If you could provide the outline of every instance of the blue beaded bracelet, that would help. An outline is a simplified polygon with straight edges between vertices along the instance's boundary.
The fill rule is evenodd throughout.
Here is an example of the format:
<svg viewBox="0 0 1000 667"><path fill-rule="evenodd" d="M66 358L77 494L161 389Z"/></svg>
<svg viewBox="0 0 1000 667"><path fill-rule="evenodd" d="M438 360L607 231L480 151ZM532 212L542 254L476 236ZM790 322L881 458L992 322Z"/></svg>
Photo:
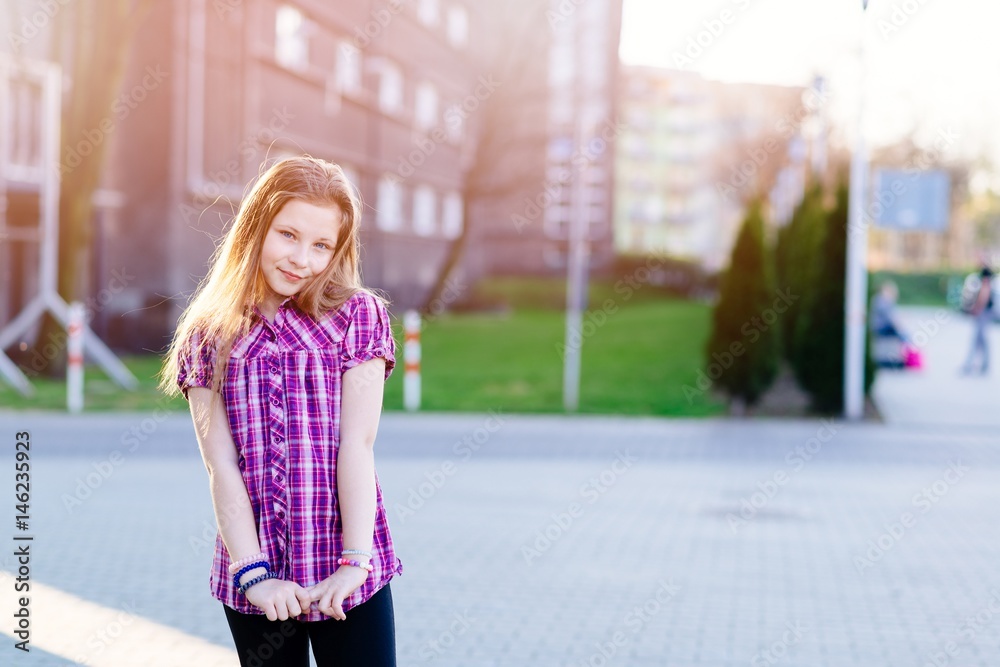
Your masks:
<svg viewBox="0 0 1000 667"><path fill-rule="evenodd" d="M251 570L263 567L269 572L271 571L270 564L266 561L259 561L248 565L239 570L234 576L233 580L234 586L238 588L240 585L239 581L242 576Z"/></svg>
<svg viewBox="0 0 1000 667"><path fill-rule="evenodd" d="M277 578L277 574L269 570L267 573L258 576L250 580L241 586L239 588L239 593L246 595L245 594L248 589L257 584L268 579Z"/></svg>

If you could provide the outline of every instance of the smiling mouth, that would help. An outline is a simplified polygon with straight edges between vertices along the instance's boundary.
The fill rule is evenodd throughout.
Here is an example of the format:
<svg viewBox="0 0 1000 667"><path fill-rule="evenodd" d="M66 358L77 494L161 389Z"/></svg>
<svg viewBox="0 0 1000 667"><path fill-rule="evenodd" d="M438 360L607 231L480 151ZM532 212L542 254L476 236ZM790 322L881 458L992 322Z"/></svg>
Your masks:
<svg viewBox="0 0 1000 667"><path fill-rule="evenodd" d="M296 282L302 279L300 276L287 272L283 270L280 270L283 275L291 282Z"/></svg>

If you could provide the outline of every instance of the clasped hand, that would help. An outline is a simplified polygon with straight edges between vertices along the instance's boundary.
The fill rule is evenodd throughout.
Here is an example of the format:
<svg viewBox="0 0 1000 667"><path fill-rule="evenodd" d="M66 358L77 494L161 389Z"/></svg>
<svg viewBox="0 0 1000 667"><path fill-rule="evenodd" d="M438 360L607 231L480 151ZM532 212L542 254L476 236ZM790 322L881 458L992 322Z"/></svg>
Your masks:
<svg viewBox="0 0 1000 667"><path fill-rule="evenodd" d="M306 588L292 581L273 579L262 581L246 591L247 600L263 611L269 620L285 620L296 617L309 609L313 603L318 603L318 609L326 615L338 620L346 620L346 614L343 609L343 601L363 584L368 574L364 569L358 567L344 566L316 585Z"/></svg>

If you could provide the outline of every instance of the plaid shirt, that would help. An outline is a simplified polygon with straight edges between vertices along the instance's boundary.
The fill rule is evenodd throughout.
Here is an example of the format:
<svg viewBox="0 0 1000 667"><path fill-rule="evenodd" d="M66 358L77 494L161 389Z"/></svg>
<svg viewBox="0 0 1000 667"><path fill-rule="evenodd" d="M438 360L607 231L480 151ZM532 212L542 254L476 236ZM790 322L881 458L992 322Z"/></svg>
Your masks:
<svg viewBox="0 0 1000 667"><path fill-rule="evenodd" d="M282 302L272 324L259 314L249 333L234 343L222 392L230 429L239 455L239 465L250 498L262 552L267 554L273 570L282 578L309 587L329 577L337 568L335 561L344 547L337 489L336 467L339 442L342 372L373 358L384 357L386 379L395 365L395 344L386 307L369 293L359 291L335 311L316 321L298 308L293 296ZM391 540L381 489L376 475L377 508L374 526L372 572L361 587L344 601L345 611L364 602L403 570ZM228 572L230 558L219 533L210 580L212 594L229 607L244 613L263 613L238 593ZM214 350L209 349L195 359L190 342L181 356L177 383L186 396L188 387L211 387ZM316 621L328 618L314 607L297 618L302 621Z"/></svg>

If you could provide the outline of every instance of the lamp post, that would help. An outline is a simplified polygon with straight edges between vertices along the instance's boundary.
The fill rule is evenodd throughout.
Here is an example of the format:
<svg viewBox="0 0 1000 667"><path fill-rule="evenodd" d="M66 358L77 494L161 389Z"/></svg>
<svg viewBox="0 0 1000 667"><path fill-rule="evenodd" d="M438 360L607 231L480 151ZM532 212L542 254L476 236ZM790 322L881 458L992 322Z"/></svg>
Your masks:
<svg viewBox="0 0 1000 667"><path fill-rule="evenodd" d="M865 19L868 0L862 0L859 93L856 142L851 161L849 203L849 216L847 234L845 301L844 396L844 418L855 422L863 418L864 410L864 388L867 292L867 260L868 228L863 216L866 199L867 159L863 125L867 79L866 60L867 23Z"/></svg>

